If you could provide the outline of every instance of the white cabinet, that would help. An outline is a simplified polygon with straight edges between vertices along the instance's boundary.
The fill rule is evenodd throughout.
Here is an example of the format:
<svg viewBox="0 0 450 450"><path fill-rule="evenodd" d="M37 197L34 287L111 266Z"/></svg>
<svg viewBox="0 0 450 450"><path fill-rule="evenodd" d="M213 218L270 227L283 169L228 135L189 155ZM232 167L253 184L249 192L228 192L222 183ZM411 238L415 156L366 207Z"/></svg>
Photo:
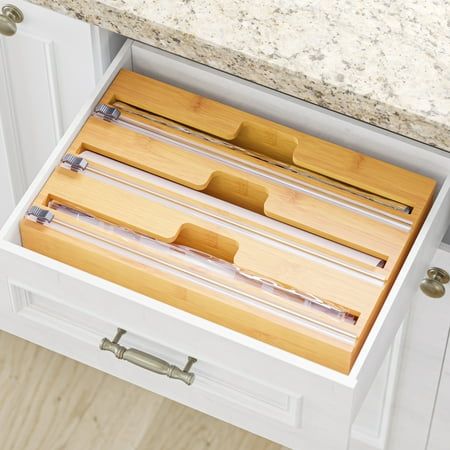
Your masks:
<svg viewBox="0 0 450 450"><path fill-rule="evenodd" d="M387 450L405 449L414 450L445 450L450 448L449 422L450 404L448 340L450 329L450 293L447 285L447 293L441 299L432 299L419 292L413 300L401 362L390 437L388 441ZM450 248L444 243L430 264L450 272Z"/></svg>
<svg viewBox="0 0 450 450"><path fill-rule="evenodd" d="M72 19L31 4L23 0L18 0L13 4L21 10L24 16L24 21L18 25L16 34L10 37L0 36L0 224L4 221L11 210L15 201L19 199L49 155L50 151L55 145L95 86L119 45L123 42L123 38L83 22ZM6 2L0 1L0 9Z"/></svg>
<svg viewBox="0 0 450 450"><path fill-rule="evenodd" d="M427 450L448 450L450 439L450 364L449 335L447 335L446 346L446 351L444 361L441 369L438 388L431 426L428 437L428 445Z"/></svg>
<svg viewBox="0 0 450 450"><path fill-rule="evenodd" d="M2 230L0 237L0 327L15 334L199 410L293 448L344 450L349 446L351 427L378 370L393 344L396 335L409 310L410 301L417 293L419 284L449 224L450 200L450 159L432 149L361 123L214 70L139 44L128 42L108 69L97 90L78 114ZM406 261L350 374L344 375L174 308L21 247L17 225L37 193L119 69L124 67L160 79L341 144L422 173L438 180L439 186L434 204ZM97 348L102 337L112 337L117 327L128 329L122 343L147 351L181 366L190 354L198 359L193 369L198 376L192 386L162 377L116 359Z"/></svg>

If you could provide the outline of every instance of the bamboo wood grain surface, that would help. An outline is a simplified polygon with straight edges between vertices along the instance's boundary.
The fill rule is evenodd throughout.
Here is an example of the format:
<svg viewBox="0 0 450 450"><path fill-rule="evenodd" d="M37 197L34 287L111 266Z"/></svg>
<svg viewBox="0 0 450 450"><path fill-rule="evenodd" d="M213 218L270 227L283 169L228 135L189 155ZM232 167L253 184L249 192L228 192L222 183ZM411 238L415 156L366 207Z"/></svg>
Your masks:
<svg viewBox="0 0 450 450"><path fill-rule="evenodd" d="M139 169L159 182L168 180L182 192L191 189L195 196L204 196L225 214L238 207L246 209L244 216L252 215L278 220L271 222L298 228L306 235L315 236L383 260L383 268L374 264L368 278L337 265L312 258L307 253L294 253L267 240L263 242L222 222L217 223L198 213L144 194L144 190L125 183L122 177L89 166L85 175L57 168L33 203L43 208L51 200L165 242L174 242L236 264L242 271L267 278L318 298L326 305L336 305L357 317L356 324L340 323L322 311L302 311L310 323L318 313L321 327L328 327L327 333L252 306L248 303L211 290L204 294L204 286L158 268L150 270L147 259L145 264L120 256L113 237L110 251L98 245L99 238L105 239L104 229L88 246L85 233L79 241L60 231L48 230L25 219L21 225L22 244L26 247L221 325L344 373L349 372L431 204L434 180L280 125L128 71L121 71L106 92L102 102L110 104L121 102L143 111L201 131L258 154L329 177L334 182L319 187L320 181L314 177L305 184L319 192L294 189L298 174L283 172L289 184L279 184L277 176L263 177L267 161L256 156L250 171L244 163L249 154L230 155L231 149L222 143L202 153L191 146L199 136L189 135L188 145L175 145L173 140L161 141L157 134L145 134L142 127L149 119L140 115L137 129L123 126L126 121L110 122L91 116L70 146L69 153L78 154L86 152L122 164L122 172ZM380 196L413 208L411 213L392 210L388 213L385 205L369 204L372 200L364 197L367 190L370 198ZM290 307L264 297L265 301L282 309ZM165 136L173 137L180 129L165 130ZM375 282L369 277L381 274L385 282ZM233 282L232 287L238 293L245 288ZM172 267L183 263L171 260ZM210 275L201 273L202 279L209 279ZM261 288L252 298L259 298ZM129 243L120 246L130 250ZM85 231L86 225L76 224ZM151 182L145 182L151 191Z"/></svg>

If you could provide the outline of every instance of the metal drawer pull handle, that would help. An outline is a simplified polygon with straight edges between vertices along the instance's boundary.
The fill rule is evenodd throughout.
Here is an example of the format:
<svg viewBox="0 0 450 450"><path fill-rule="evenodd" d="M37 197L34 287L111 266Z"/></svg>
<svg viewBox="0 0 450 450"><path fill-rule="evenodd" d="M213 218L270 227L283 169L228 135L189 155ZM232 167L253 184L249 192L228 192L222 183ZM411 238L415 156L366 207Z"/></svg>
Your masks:
<svg viewBox="0 0 450 450"><path fill-rule="evenodd" d="M119 344L119 340L126 332L126 330L118 328L115 336L112 341L106 338L103 338L100 344L100 349L112 352L118 359L122 359L148 370L159 374L169 376L167 377L180 380L190 386L194 381L195 377L194 373L189 372L193 365L198 359L189 356L189 358L183 370L178 367L170 364L166 361L154 356L136 349L132 348L127 349Z"/></svg>
<svg viewBox="0 0 450 450"><path fill-rule="evenodd" d="M445 294L446 290L444 284L446 284L450 281L450 277L447 271L443 269L434 267L427 269L427 278L425 278L421 281L420 286L423 293L432 298L440 298Z"/></svg>
<svg viewBox="0 0 450 450"><path fill-rule="evenodd" d="M0 18L0 34L7 36L11 36L15 34L17 30L17 23L21 23L24 19L23 14L20 9L13 5L8 4L2 7Z"/></svg>

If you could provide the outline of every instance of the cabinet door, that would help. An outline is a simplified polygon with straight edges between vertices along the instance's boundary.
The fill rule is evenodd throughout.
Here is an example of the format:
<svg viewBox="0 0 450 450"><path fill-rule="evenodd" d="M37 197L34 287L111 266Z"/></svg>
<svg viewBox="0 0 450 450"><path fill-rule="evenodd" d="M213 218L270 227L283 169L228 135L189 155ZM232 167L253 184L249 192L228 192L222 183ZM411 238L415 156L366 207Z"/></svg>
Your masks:
<svg viewBox="0 0 450 450"><path fill-rule="evenodd" d="M447 284L447 291L443 297L438 299L429 298L420 291L413 300L401 365L388 450L402 449L415 450L446 450L450 448L450 438L448 432L450 409L450 365L448 358L443 366L450 328L450 290ZM439 267L450 273L450 247L444 244L442 248L438 249L432 262L432 266Z"/></svg>
<svg viewBox="0 0 450 450"><path fill-rule="evenodd" d="M14 200L14 196L13 185L11 176L6 152L6 148L3 130L0 122L0 227L8 216L10 210L12 210L15 203Z"/></svg>
<svg viewBox="0 0 450 450"><path fill-rule="evenodd" d="M21 0L15 0L14 5L20 9L24 16L23 22L18 25L16 34L10 37L0 36L0 220L0 224L6 219L15 201L19 199L47 157L95 86L104 69L109 63L117 43L124 40L111 33L102 31L86 23L75 20ZM0 0L0 8L6 3Z"/></svg>
<svg viewBox="0 0 450 450"><path fill-rule="evenodd" d="M446 344L446 354L440 375L439 386L437 393L434 411L428 441L428 445L427 450L448 450L450 443L450 368L450 352L448 346L449 343L448 334Z"/></svg>

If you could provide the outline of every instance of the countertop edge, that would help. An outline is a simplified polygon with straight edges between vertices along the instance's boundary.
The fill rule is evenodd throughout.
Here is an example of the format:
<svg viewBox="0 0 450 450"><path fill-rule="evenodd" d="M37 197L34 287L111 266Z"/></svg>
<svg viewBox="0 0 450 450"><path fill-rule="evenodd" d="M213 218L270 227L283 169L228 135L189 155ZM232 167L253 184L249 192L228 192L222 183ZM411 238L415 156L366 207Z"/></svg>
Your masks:
<svg viewBox="0 0 450 450"><path fill-rule="evenodd" d="M69 7L62 7L57 4L48 5L42 0L29 0L31 3L49 8L55 11L120 34L127 37L240 77L328 109L444 150L450 150L450 124L448 125L386 103L376 101L366 96L310 78L301 74L292 72L282 67L268 64L250 56L230 49L212 44L195 36L139 17L105 5L99 1L85 3L85 9L79 2L76 10ZM249 67L257 67L257 70L252 70L253 77L248 77ZM123 15L126 14L126 20L119 20Z"/></svg>

